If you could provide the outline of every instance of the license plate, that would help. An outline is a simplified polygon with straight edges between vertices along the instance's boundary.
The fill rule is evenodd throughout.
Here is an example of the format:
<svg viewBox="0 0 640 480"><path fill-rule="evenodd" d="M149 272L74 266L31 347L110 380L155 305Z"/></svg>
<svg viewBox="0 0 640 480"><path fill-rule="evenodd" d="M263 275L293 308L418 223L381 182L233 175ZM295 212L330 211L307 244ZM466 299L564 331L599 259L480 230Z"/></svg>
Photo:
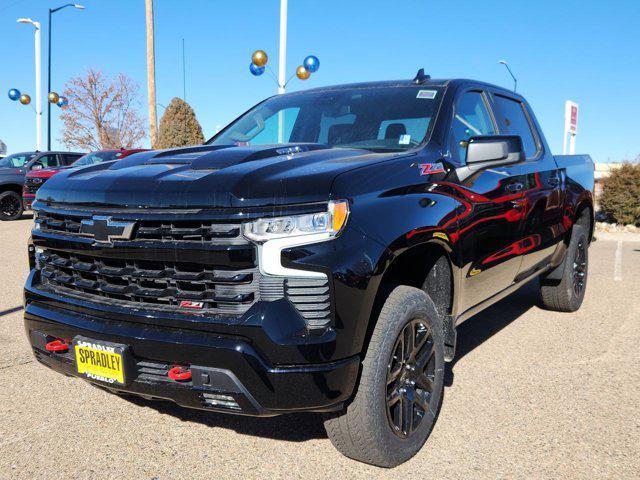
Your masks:
<svg viewBox="0 0 640 480"><path fill-rule="evenodd" d="M82 337L76 337L73 342L76 362L77 372L85 376L86 378L112 384L125 384L125 375L124 352L127 347L124 345L94 340Z"/></svg>

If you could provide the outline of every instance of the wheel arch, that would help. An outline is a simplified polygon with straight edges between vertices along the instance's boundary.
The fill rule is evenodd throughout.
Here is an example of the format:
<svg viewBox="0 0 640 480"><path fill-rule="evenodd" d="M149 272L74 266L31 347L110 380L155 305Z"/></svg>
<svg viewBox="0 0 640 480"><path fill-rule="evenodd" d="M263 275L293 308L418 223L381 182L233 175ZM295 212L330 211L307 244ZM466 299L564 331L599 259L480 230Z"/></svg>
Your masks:
<svg viewBox="0 0 640 480"><path fill-rule="evenodd" d="M595 224L594 209L592 204L589 200L585 199L580 203L579 203L576 209L576 213L574 217L574 224L579 224L586 228L588 233L589 242L591 242L593 238Z"/></svg>
<svg viewBox="0 0 640 480"><path fill-rule="evenodd" d="M22 197L23 187L21 184L15 183L3 183L5 184L0 184L0 193L3 193L7 191L12 191L16 193Z"/></svg>
<svg viewBox="0 0 640 480"><path fill-rule="evenodd" d="M361 354L366 355L374 328L381 310L386 300L395 287L404 285L422 289L434 268L441 268L446 267L448 274L443 276L435 275L436 280L443 279L446 284L438 284L441 288L436 292L425 290L436 304L436 308L443 318L445 336L455 337L455 328L453 324L452 309L456 302L456 296L459 291L457 269L452 260L452 250L447 242L434 238L429 241L393 251L390 260L388 260L381 277L370 314ZM436 288L432 283L431 287Z"/></svg>

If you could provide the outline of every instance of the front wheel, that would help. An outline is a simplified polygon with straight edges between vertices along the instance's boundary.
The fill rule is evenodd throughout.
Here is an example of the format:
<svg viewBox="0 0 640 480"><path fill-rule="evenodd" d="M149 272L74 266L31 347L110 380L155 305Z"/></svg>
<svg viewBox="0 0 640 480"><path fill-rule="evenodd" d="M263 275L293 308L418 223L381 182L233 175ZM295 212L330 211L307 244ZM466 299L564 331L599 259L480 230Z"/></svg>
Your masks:
<svg viewBox="0 0 640 480"><path fill-rule="evenodd" d="M13 191L6 191L1 193L0 194L0 221L9 221L19 219L23 212L23 204L21 196Z"/></svg>
<svg viewBox="0 0 640 480"><path fill-rule="evenodd" d="M392 291L381 311L362 365L362 375L354 400L342 413L328 415L324 421L327 433L334 446L343 454L356 460L383 467L394 467L413 457L422 447L434 426L442 399L444 368L444 347L441 321L433 302L424 291L413 287L399 286Z"/></svg>

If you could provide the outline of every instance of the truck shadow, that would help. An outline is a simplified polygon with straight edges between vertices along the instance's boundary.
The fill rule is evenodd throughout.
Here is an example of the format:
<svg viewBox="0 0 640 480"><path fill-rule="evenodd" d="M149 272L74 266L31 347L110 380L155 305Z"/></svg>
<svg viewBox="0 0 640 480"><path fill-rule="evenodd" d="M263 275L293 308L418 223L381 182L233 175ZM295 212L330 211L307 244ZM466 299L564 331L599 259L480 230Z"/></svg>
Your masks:
<svg viewBox="0 0 640 480"><path fill-rule="evenodd" d="M154 401L132 396L122 397L137 405L152 408L162 414L170 415L186 422L192 422L215 428L220 428L232 430L239 434L292 442L302 442L317 439L323 439L327 437L320 414L304 413L289 414L275 417L253 417L196 410L184 408L167 401Z"/></svg>
<svg viewBox="0 0 640 480"><path fill-rule="evenodd" d="M291 414L275 417L262 418L248 417L183 408L170 402L149 400L133 396L125 396L124 399L140 406L152 408L162 414L170 415L186 422L200 423L209 427L233 430L240 434L293 442L303 442L315 439L327 438L320 414ZM452 363L446 364L445 377L445 386L453 385L454 374L453 369L459 360L517 319L539 302L539 287L537 281L532 281L513 294L466 321L458 327L458 339L456 357Z"/></svg>
<svg viewBox="0 0 640 480"><path fill-rule="evenodd" d="M454 379L454 368L459 360L516 320L533 307L540 305L539 288L539 280L533 280L515 292L462 323L457 328L457 339L456 354L453 362L445 364L445 386L452 386Z"/></svg>

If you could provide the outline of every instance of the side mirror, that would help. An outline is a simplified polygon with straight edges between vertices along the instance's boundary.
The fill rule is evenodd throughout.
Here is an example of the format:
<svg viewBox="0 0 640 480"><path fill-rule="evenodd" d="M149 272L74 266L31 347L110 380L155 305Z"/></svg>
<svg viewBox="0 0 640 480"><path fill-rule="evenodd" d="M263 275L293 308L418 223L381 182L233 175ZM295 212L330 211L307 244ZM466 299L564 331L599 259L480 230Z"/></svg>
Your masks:
<svg viewBox="0 0 640 480"><path fill-rule="evenodd" d="M478 136L469 138L466 155L466 162L467 166L474 169L492 166L505 165L518 163L525 160L525 156L522 145L522 141L520 136Z"/></svg>
<svg viewBox="0 0 640 480"><path fill-rule="evenodd" d="M42 164L37 162L31 166L31 170L42 170L44 168Z"/></svg>

